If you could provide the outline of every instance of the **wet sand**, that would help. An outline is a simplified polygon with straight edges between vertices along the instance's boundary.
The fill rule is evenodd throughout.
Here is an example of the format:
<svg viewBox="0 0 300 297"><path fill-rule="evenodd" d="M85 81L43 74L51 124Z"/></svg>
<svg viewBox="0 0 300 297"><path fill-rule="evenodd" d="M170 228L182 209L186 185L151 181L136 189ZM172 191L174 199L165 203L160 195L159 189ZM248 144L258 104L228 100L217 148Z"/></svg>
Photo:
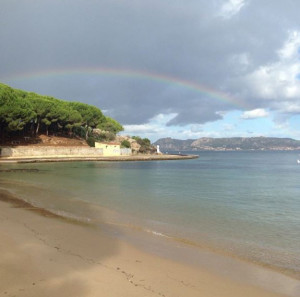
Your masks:
<svg viewBox="0 0 300 297"><path fill-rule="evenodd" d="M210 272L204 268L199 268L145 252L123 241L112 237L100 228L61 217L52 213L16 199L7 192L0 192L0 296L21 296L25 297L42 296L72 296L76 297L95 296L121 296L125 297L146 296L229 297L284 296L258 287L233 280L226 276Z"/></svg>

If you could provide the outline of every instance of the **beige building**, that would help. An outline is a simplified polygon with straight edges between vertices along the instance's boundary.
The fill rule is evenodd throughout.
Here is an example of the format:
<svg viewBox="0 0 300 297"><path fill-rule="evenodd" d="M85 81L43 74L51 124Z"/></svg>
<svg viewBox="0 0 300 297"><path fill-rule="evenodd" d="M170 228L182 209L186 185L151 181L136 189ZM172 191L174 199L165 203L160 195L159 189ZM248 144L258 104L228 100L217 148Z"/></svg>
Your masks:
<svg viewBox="0 0 300 297"><path fill-rule="evenodd" d="M95 148L98 148L103 149L103 156L119 156L121 155L121 151L120 144L118 143L105 143L95 142Z"/></svg>

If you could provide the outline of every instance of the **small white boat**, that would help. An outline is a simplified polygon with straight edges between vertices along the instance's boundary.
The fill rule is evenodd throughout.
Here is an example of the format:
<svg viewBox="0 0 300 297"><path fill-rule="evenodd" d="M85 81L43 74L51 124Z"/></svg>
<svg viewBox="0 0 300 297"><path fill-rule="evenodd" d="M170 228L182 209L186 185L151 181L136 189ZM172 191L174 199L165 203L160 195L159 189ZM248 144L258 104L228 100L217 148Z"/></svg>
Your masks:
<svg viewBox="0 0 300 297"><path fill-rule="evenodd" d="M300 160L298 158L297 163L300 164Z"/></svg>

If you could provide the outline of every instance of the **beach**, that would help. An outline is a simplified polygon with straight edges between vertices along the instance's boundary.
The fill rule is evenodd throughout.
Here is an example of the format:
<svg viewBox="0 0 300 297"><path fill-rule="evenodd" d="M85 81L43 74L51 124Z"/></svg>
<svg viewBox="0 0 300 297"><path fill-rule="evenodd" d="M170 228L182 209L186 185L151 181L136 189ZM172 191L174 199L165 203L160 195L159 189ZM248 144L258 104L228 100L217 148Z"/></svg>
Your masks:
<svg viewBox="0 0 300 297"><path fill-rule="evenodd" d="M260 287L233 280L227 277L196 267L148 253L114 237L110 236L100 228L74 220L65 218L52 214L48 211L34 207L15 198L7 192L1 192L0 213L0 264L0 296L73 296L77 297L98 296L188 296L195 297L203 296L207 297L262 296L287 296L283 294L276 294Z"/></svg>
<svg viewBox="0 0 300 297"><path fill-rule="evenodd" d="M184 160L161 160L133 162L78 162L0 163L0 296L193 296L280 296L299 297L300 288L299 273L299 197L299 173L294 153L201 152L196 159Z"/></svg>

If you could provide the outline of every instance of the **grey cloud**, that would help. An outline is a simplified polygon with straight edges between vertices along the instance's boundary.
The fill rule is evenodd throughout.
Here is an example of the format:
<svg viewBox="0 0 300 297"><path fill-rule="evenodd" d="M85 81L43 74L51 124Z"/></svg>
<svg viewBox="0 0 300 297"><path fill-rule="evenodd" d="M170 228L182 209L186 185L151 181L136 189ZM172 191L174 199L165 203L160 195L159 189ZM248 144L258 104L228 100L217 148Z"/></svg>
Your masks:
<svg viewBox="0 0 300 297"><path fill-rule="evenodd" d="M191 123L201 123L222 119L216 112L235 108L189 90L168 85L134 78L82 76L40 78L36 80L20 81L4 80L12 74L59 68L106 67L142 70L188 80L241 96L251 108L268 108L268 102L259 100L246 86L239 83L240 76L251 72L260 66L276 61L277 57L276 51L281 47L290 29L300 29L299 19L297 13L300 9L300 1L249 0L240 12L229 19L218 17L217 11L224 1L184 1L138 0L128 1L108 0L96 1L68 0L64 1L54 0L35 1L31 0L2 0L0 14L0 56L1 62L0 79L17 87L28 89L70 100L81 100L108 110L110 115L115 117L124 124L141 124L160 113L178 113L177 117L170 121L169 125L181 125ZM241 71L233 63L234 57L245 54L249 57L250 64Z"/></svg>

